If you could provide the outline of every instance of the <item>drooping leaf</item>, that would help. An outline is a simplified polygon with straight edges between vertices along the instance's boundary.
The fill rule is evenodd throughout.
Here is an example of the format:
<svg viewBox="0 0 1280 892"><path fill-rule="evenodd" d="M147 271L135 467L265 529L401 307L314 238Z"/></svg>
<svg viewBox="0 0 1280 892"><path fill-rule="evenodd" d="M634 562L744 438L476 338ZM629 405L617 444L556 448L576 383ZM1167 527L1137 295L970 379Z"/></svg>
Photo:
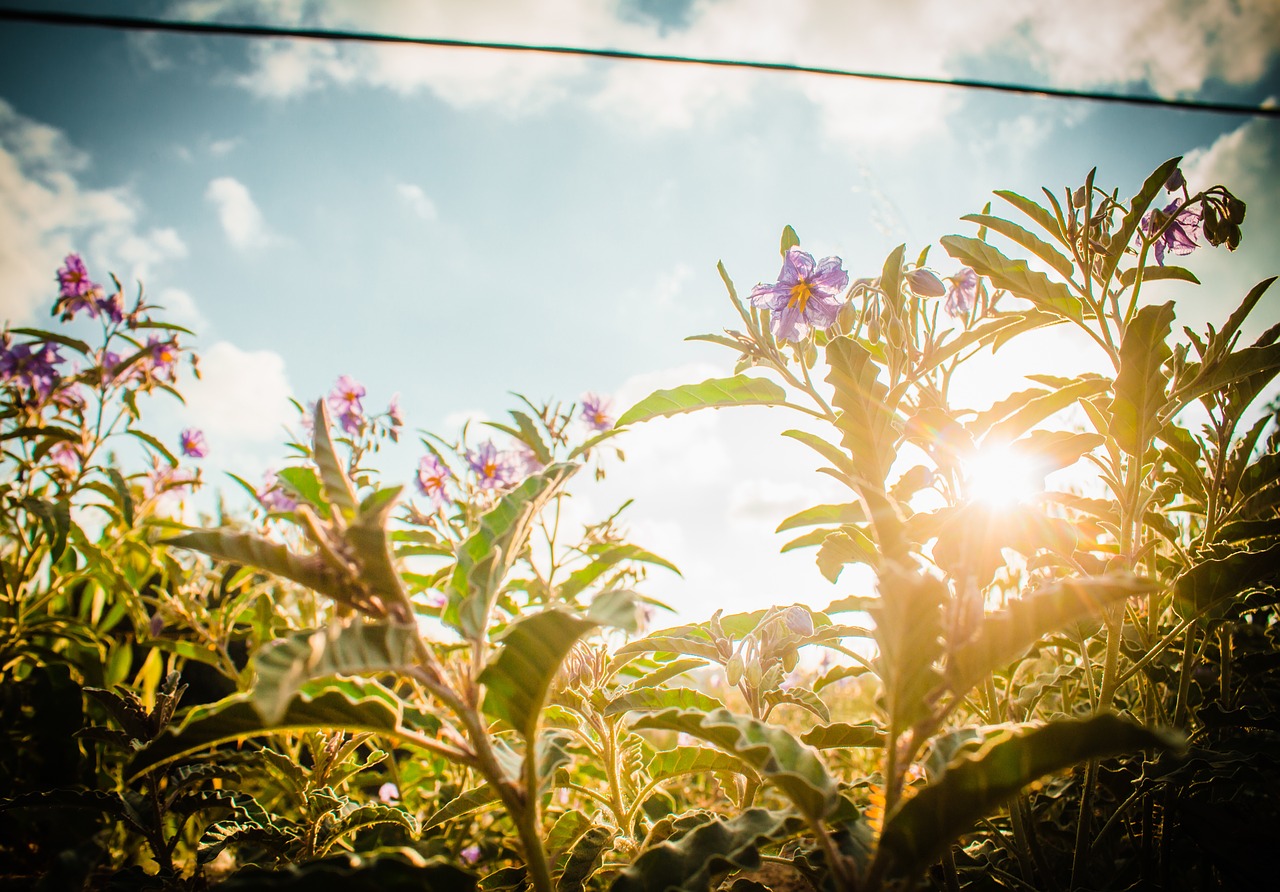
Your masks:
<svg viewBox="0 0 1280 892"><path fill-rule="evenodd" d="M629 684L629 690L636 690L649 687L655 687L671 679L707 665L705 659L691 658L682 660L676 660L661 666L657 669L640 676Z"/></svg>
<svg viewBox="0 0 1280 892"><path fill-rule="evenodd" d="M1099 376L1084 376L1053 390L1047 391L1034 390L1022 392L1014 397L1027 397L1016 409L1000 420L992 423L983 436L983 443L1009 442L1022 436L1033 427L1060 411L1080 401L1104 392L1109 388L1109 381ZM980 422L976 420L971 426L978 431ZM1002 408L1011 404L1007 403L998 404ZM984 417L989 417L990 413L984 413Z"/></svg>
<svg viewBox="0 0 1280 892"><path fill-rule="evenodd" d="M389 673L404 673L416 663L417 631L413 626L356 622L349 625L298 633L274 642L262 650L253 661L258 680L252 692L253 701L268 724L274 724L282 718L299 690L310 681L333 676L370 676Z"/></svg>
<svg viewBox="0 0 1280 892"><path fill-rule="evenodd" d="M325 845L325 852L343 838L376 826L389 825L401 827L411 835L419 833L416 820L410 813L399 807L379 802L372 802L357 807L339 816L328 830L328 838Z"/></svg>
<svg viewBox="0 0 1280 892"><path fill-rule="evenodd" d="M1168 378L1164 367L1172 352L1166 343L1174 317L1173 302L1160 305L1150 305L1141 308L1127 327L1120 347L1120 369L1114 387L1114 397L1110 406L1111 423L1109 433L1120 448L1130 455L1139 458L1144 454L1161 423L1160 416L1168 401Z"/></svg>
<svg viewBox="0 0 1280 892"><path fill-rule="evenodd" d="M1011 602L1006 609L987 614L972 638L951 649L947 673L949 686L959 695L963 695L986 675L1021 655L1042 638L1127 598L1159 590L1159 584L1130 574L1113 575L1062 580L1047 585L1019 600Z"/></svg>
<svg viewBox="0 0 1280 892"><path fill-rule="evenodd" d="M963 220L984 226L1008 238L1030 251L1050 266L1064 278L1070 279L1074 271L1073 263L1053 246L1017 224L988 214L970 214L962 217Z"/></svg>
<svg viewBox="0 0 1280 892"><path fill-rule="evenodd" d="M879 564L880 555L873 541L856 525L845 525L823 539L817 558L818 567L825 577L832 583L836 582L845 565L856 563L862 563L874 567Z"/></svg>
<svg viewBox="0 0 1280 892"><path fill-rule="evenodd" d="M709 379L697 384L683 385L672 389L655 391L630 408L618 419L617 426L622 427L661 417L667 417L700 409L747 405L761 405L776 406L786 403L786 393L781 386L765 378L738 375L729 378Z"/></svg>
<svg viewBox="0 0 1280 892"><path fill-rule="evenodd" d="M811 690L800 686L788 688L780 688L767 691L764 696L765 701L769 706L790 705L801 708L809 712L823 722L830 722L831 718L829 708L819 695Z"/></svg>
<svg viewBox="0 0 1280 892"><path fill-rule="evenodd" d="M866 518L861 505L855 502L848 504L831 504L819 505L800 511L783 520L774 531L778 533L793 529L824 524L843 524L864 522Z"/></svg>
<svg viewBox="0 0 1280 892"><path fill-rule="evenodd" d="M660 729L681 731L708 742L739 758L786 794L803 814L817 820L832 811L838 798L836 784L815 752L784 729L721 709L710 712L670 710L643 716L632 725L636 729Z"/></svg>
<svg viewBox="0 0 1280 892"><path fill-rule="evenodd" d="M754 869L760 865L758 846L792 835L798 829L799 821L785 814L752 807L731 819L709 816L705 822L676 839L659 843L643 853L616 877L609 892L666 892L673 888L690 892L707 892L714 878L732 869Z"/></svg>
<svg viewBox="0 0 1280 892"><path fill-rule="evenodd" d="M563 600L572 600L601 576L616 565L627 561L653 564L672 571L679 575L679 570L667 560L640 547L629 543L597 543L586 548L585 553L589 560L588 564L572 572L568 578L558 586L559 597Z"/></svg>
<svg viewBox="0 0 1280 892"><path fill-rule="evenodd" d="M1040 310L1080 322L1084 319L1082 304L1064 284L1028 267L1025 261L1010 259L993 247L977 239L954 235L941 237L940 243L951 256L989 279L996 288L1006 290L1015 296L1029 301Z"/></svg>
<svg viewBox="0 0 1280 892"><path fill-rule="evenodd" d="M814 680L812 687L815 693L822 691L824 688L848 678L859 677L868 671L866 667L860 664L838 665L833 667Z"/></svg>
<svg viewBox="0 0 1280 892"><path fill-rule="evenodd" d="M1185 268L1173 266L1149 266L1143 268L1142 278L1144 282L1167 280L1185 281L1195 284L1201 284L1195 275ZM1120 284L1124 287L1131 287L1137 280L1137 266L1122 271L1119 277Z"/></svg>
<svg viewBox="0 0 1280 892"><path fill-rule="evenodd" d="M754 778L756 774L750 767L744 766L742 760L716 749L699 746L678 746L672 749L657 751L646 766L648 774L654 779L669 779L689 774L713 771L722 771L746 773Z"/></svg>
<svg viewBox="0 0 1280 892"><path fill-rule="evenodd" d="M1085 719L1056 721L1025 733L993 736L972 758L953 765L941 779L905 801L885 823L876 860L887 876L912 875L922 872L940 856L949 844L1029 782L1082 761L1111 756L1142 749L1178 749L1183 743L1175 734L1150 730L1109 713Z"/></svg>

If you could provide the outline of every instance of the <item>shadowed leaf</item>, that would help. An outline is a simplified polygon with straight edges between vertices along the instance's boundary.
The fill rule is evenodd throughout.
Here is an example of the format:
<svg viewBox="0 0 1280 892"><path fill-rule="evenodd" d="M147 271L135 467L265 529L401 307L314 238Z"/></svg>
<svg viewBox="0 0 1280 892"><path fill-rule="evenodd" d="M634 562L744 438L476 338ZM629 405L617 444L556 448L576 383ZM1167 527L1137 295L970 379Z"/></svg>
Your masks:
<svg viewBox="0 0 1280 892"><path fill-rule="evenodd" d="M1157 306L1153 305L1141 308L1127 327L1120 347L1120 369L1114 385L1114 397L1110 406L1111 421L1109 432L1121 449L1132 456L1141 457L1146 451L1160 424L1160 415L1168 400L1167 394L1168 378L1163 367L1173 352L1166 343L1174 317L1173 302Z"/></svg>

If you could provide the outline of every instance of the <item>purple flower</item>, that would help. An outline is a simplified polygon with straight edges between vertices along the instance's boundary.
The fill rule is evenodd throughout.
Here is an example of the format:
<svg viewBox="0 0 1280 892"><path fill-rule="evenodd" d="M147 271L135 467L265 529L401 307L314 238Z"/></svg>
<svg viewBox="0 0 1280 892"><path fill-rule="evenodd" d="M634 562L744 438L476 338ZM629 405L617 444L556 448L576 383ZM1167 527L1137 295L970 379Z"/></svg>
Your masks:
<svg viewBox="0 0 1280 892"><path fill-rule="evenodd" d="M366 389L360 384L348 375L343 375L337 381L327 398L328 404L343 430L350 435L358 434L364 420L364 413L361 400L366 394Z"/></svg>
<svg viewBox="0 0 1280 892"><path fill-rule="evenodd" d="M433 454L428 453L420 460L416 479L417 487L422 494L431 498L437 509L444 507L450 500L446 493L446 482L454 476L449 468Z"/></svg>
<svg viewBox="0 0 1280 892"><path fill-rule="evenodd" d="M468 865L473 865L480 859L480 849L478 845L473 844L465 847L459 853L460 859Z"/></svg>
<svg viewBox="0 0 1280 892"><path fill-rule="evenodd" d="M967 267L962 267L956 275L948 278L949 284L946 293L944 308L948 315L954 318L959 318L969 314L976 302L979 279L975 271Z"/></svg>
<svg viewBox="0 0 1280 892"><path fill-rule="evenodd" d="M63 265L56 273L60 289L60 297L54 308L55 313L62 313L62 321L68 321L81 311L87 311L91 317L97 317L102 293L102 287L91 280L81 257L77 254L68 254Z"/></svg>
<svg viewBox="0 0 1280 892"><path fill-rule="evenodd" d="M394 804L400 801L400 791L396 784L388 782L381 785L378 792L379 799L384 803L389 804Z"/></svg>
<svg viewBox="0 0 1280 892"><path fill-rule="evenodd" d="M593 393L587 393L582 398L582 407L581 418L595 431L605 431L613 426L614 420L609 413L611 402L605 398Z"/></svg>
<svg viewBox="0 0 1280 892"><path fill-rule="evenodd" d="M297 501L284 489L276 472L269 469L264 476L263 486L256 493L258 500L269 513L280 513L293 511L297 506Z"/></svg>
<svg viewBox="0 0 1280 892"><path fill-rule="evenodd" d="M30 342L11 345L6 335L5 340L0 342L0 381L13 382L18 388L30 388L40 401L48 398L61 378L56 366L64 360L59 354L57 345L53 343Z"/></svg>
<svg viewBox="0 0 1280 892"><path fill-rule="evenodd" d="M388 422L392 429L398 429L403 426L404 420L401 407L399 401L399 393L393 395L389 403L387 411Z"/></svg>
<svg viewBox="0 0 1280 892"><path fill-rule="evenodd" d="M815 264L813 256L794 246L787 251L777 283L770 285L760 284L753 289L749 297L751 305L772 311L772 331L777 340L798 342L808 335L810 329L826 329L833 324L842 305L841 294L848 284L849 277L839 257L828 257Z"/></svg>
<svg viewBox="0 0 1280 892"><path fill-rule="evenodd" d="M118 291L110 296L103 296L100 290L96 302L96 309L116 324L124 320L124 294Z"/></svg>
<svg viewBox="0 0 1280 892"><path fill-rule="evenodd" d="M940 297L946 293L946 288L940 279L928 269L918 268L905 273L905 277L910 290L916 295L922 297Z"/></svg>
<svg viewBox="0 0 1280 892"><path fill-rule="evenodd" d="M204 458L207 454L207 445L205 436L200 429L189 428L182 431L179 438L181 450L184 456L195 458Z"/></svg>
<svg viewBox="0 0 1280 892"><path fill-rule="evenodd" d="M157 459L153 459L153 466L147 473L146 480L144 484L144 492L147 497L159 499L168 494L180 493L186 489L194 489L197 478L190 472L163 464Z"/></svg>
<svg viewBox="0 0 1280 892"><path fill-rule="evenodd" d="M1186 207L1180 211L1181 202L1175 200L1161 211L1149 211L1142 220L1142 229L1147 238L1160 231L1168 220L1167 226L1155 241L1155 256L1158 265L1163 266L1166 251L1179 255L1188 255L1199 246L1199 237L1203 224L1202 211L1197 207Z"/></svg>
<svg viewBox="0 0 1280 892"><path fill-rule="evenodd" d="M155 336L150 336L145 347L149 354L142 360L147 364L147 368L156 378L171 381L175 381L177 364L180 354L176 338L164 341Z"/></svg>
<svg viewBox="0 0 1280 892"><path fill-rule="evenodd" d="M534 452L527 444L517 441L510 453L510 457L513 470L521 476L528 476L542 470L545 466L538 458Z"/></svg>
<svg viewBox="0 0 1280 892"><path fill-rule="evenodd" d="M801 637L808 637L814 634L814 625L811 613L804 607L798 605L788 608L783 615L784 623L792 632Z"/></svg>
<svg viewBox="0 0 1280 892"><path fill-rule="evenodd" d="M476 450L467 450L466 459L471 469L476 475L478 484L481 489L494 489L510 485L514 481L515 471L506 455L499 453L492 441L486 441Z"/></svg>
<svg viewBox="0 0 1280 892"><path fill-rule="evenodd" d="M60 441L50 449L49 455L53 462L69 476L73 476L79 471L81 463L81 457L78 450L70 443L66 441Z"/></svg>
<svg viewBox="0 0 1280 892"><path fill-rule="evenodd" d="M1186 188L1186 182L1184 176L1179 168L1175 168L1173 172L1168 179L1164 187L1166 191L1172 193Z"/></svg>

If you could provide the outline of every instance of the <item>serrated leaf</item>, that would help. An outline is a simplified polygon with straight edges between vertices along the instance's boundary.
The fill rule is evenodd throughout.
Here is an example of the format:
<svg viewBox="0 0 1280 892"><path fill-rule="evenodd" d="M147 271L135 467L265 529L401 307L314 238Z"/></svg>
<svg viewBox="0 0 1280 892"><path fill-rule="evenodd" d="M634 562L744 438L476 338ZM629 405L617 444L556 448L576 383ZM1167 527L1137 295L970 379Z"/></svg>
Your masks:
<svg viewBox="0 0 1280 892"><path fill-rule="evenodd" d="M824 723L831 720L830 711L825 702L813 691L806 688L798 687L774 689L765 693L765 702L771 705L792 705L806 710L811 713Z"/></svg>
<svg viewBox="0 0 1280 892"><path fill-rule="evenodd" d="M1052 245L1041 239L1018 224L987 214L970 214L962 217L962 220L984 226L1008 238L1030 251L1050 266L1064 278L1070 279L1074 272L1074 264Z"/></svg>
<svg viewBox="0 0 1280 892"><path fill-rule="evenodd" d="M700 409L750 405L779 406L786 402L786 391L779 385L768 379L743 375L727 378L709 379L697 384L683 385L672 389L655 391L625 412L617 421L617 428L661 417L667 417Z"/></svg>
<svg viewBox="0 0 1280 892"><path fill-rule="evenodd" d="M1202 559L1179 576L1174 585L1175 603L1180 614L1186 617L1197 615L1218 603L1241 597L1251 590L1280 578L1280 542L1258 550L1240 550L1222 557Z"/></svg>
<svg viewBox="0 0 1280 892"><path fill-rule="evenodd" d="M850 748L876 748L882 746L886 738L885 732L872 722L854 724L839 722L815 727L804 733L800 738L802 742L817 749Z"/></svg>
<svg viewBox="0 0 1280 892"><path fill-rule="evenodd" d="M836 390L831 403L838 411L836 423L841 432L841 444L853 459L853 470L863 484L882 492L893 459L897 433L893 408L887 404L888 389L878 378L878 369L867 350L851 337L839 337L831 340L826 347L826 356L830 371L826 379Z"/></svg>
<svg viewBox="0 0 1280 892"><path fill-rule="evenodd" d="M1040 310L1083 323L1084 315L1081 303L1063 283L1052 280L1044 274L1030 269L1024 261L1010 259L993 247L977 239L950 234L940 239L940 243L950 255L989 279L996 288L1006 290L1015 296L1028 300Z"/></svg>
<svg viewBox="0 0 1280 892"><path fill-rule="evenodd" d="M716 771L723 771L748 774L755 778L755 772L748 767L744 766L741 760L719 750L700 746L678 746L672 749L655 752L646 767L649 776L655 780L665 780L689 774Z"/></svg>
<svg viewBox="0 0 1280 892"><path fill-rule="evenodd" d="M1150 730L1108 713L1087 719L1057 721L1022 734L996 735L970 759L954 764L938 782L926 787L905 802L888 818L883 829L873 874L881 867L888 876L919 874L935 861L948 845L1024 786L1042 776L1084 761L1150 748L1169 749L1181 747L1181 739L1173 734Z"/></svg>
<svg viewBox="0 0 1280 892"><path fill-rule="evenodd" d="M951 649L948 667L948 683L954 692L962 696L984 677L1024 653L1042 638L1127 598L1159 590L1160 584L1129 574L1063 580L1052 583L1021 599L1013 602L1005 609L987 614L972 638Z"/></svg>
<svg viewBox="0 0 1280 892"><path fill-rule="evenodd" d="M830 582L835 583L843 569L847 564L862 563L874 567L879 565L880 556L873 541L861 529L853 525L846 525L824 538L817 557L818 568Z"/></svg>
<svg viewBox="0 0 1280 892"><path fill-rule="evenodd" d="M415 836L418 832L417 823L412 815L398 807L382 803L367 803L341 815L329 829L324 848L326 851L342 838L378 825L395 825L403 828L410 834Z"/></svg>
<svg viewBox="0 0 1280 892"><path fill-rule="evenodd" d="M282 849L296 838L296 833L273 825L263 825L255 822L234 818L216 822L207 827L198 842L197 861L200 865L211 863L227 846L249 842L275 849Z"/></svg>
<svg viewBox="0 0 1280 892"><path fill-rule="evenodd" d="M605 855L611 847L617 831L610 827L597 825L589 829L579 838L570 851L566 862L557 881L556 888L557 892L583 892L586 883L599 867Z"/></svg>
<svg viewBox="0 0 1280 892"><path fill-rule="evenodd" d="M333 676L370 676L389 673L404 674L416 663L417 631L415 627L357 622L350 625L298 633L271 643L256 656L253 663L258 680L252 691L253 702L269 725L279 721L300 689L311 681Z"/></svg>
<svg viewBox="0 0 1280 892"><path fill-rule="evenodd" d="M1131 456L1139 458L1144 455L1160 424L1160 416L1168 401L1168 377L1163 367L1173 352L1166 343L1174 317L1173 302L1142 307L1126 328L1120 348L1120 369L1114 385L1114 397L1110 405L1111 422L1109 432L1119 447Z"/></svg>
<svg viewBox="0 0 1280 892"><path fill-rule="evenodd" d="M1104 258L1099 274L1099 279L1103 282L1107 282L1114 272L1119 262L1131 244L1143 217L1152 202L1161 191L1181 161L1181 157L1176 157L1164 163L1151 174L1131 201L1129 209L1122 219L1119 227L1111 236L1110 246Z"/></svg>
<svg viewBox="0 0 1280 892"><path fill-rule="evenodd" d="M645 687L623 693L610 700L604 711L605 716L620 715L628 712L655 711L667 709L692 710L708 712L725 706L718 698L692 688L678 687L665 687L661 688Z"/></svg>
<svg viewBox="0 0 1280 892"><path fill-rule="evenodd" d="M751 808L729 820L709 815L704 822L673 841L664 841L646 850L618 875L610 887L610 892L667 892L672 888L688 892L707 892L715 878L731 870L754 869L760 865L759 847L772 841L786 838L798 830L801 823L792 816L759 808Z"/></svg>
<svg viewBox="0 0 1280 892"><path fill-rule="evenodd" d="M522 618L511 626L502 640L502 645L481 674L478 680L487 687L484 703L487 712L507 722L528 740L532 740L548 689L564 658L579 638L598 624L562 611L553 609Z"/></svg>
<svg viewBox="0 0 1280 892"><path fill-rule="evenodd" d="M724 708L710 712L670 710L640 717L633 725L633 729L660 729L681 731L708 742L739 758L786 794L803 814L816 820L830 813L838 799L836 784L815 752L782 728L772 726L751 718L735 715Z"/></svg>

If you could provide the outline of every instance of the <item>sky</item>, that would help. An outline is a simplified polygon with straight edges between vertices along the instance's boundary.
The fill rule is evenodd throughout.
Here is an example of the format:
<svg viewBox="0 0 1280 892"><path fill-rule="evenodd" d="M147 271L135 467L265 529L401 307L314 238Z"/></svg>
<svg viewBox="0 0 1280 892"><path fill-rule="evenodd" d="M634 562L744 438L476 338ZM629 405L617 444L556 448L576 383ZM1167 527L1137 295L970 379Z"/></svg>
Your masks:
<svg viewBox="0 0 1280 892"><path fill-rule="evenodd" d="M188 403L147 409L164 436L197 425L210 441L205 476L217 486L227 469L254 480L283 461L290 402L322 396L343 373L364 383L372 411L398 393L409 427L452 436L465 419L501 419L517 391L536 401L608 394L617 413L654 389L731 373L733 355L683 338L733 326L735 318L715 269L721 259L741 290L778 276L778 233L789 223L815 256L840 255L853 277L876 275L890 249L935 244L930 263L943 276L957 269L935 240L974 229L958 217L981 210L992 190L1074 186L1096 165L1099 182L1130 196L1155 166L1178 154L1193 190L1222 182L1249 205L1240 250L1201 249L1185 261L1205 285L1170 285L1182 326L1221 322L1256 281L1280 271L1280 120L800 75L469 50L146 34L0 22L0 312L11 325L44 323L55 292L53 274L66 252L80 251L97 279L141 280L171 319L197 330L203 380L187 384ZM502 0L469 2L161 0L0 1L0 5L738 58L934 77L982 78L1052 87L1255 104L1280 97L1280 15L1273 0L1084 0L1066 5L1027 0L789 0ZM686 415L637 427L617 441L627 455L602 485L579 485L573 502L582 520L600 520L633 496L625 518L635 541L674 560L684 576L657 572L648 589L690 619L774 603L823 605L869 585L855 573L828 584L805 551L778 555L777 523L798 509L840 496L807 448L777 435L797 420L776 409ZM1056 334L988 362L963 395L978 409L1019 388L1025 371L1074 372L1097 360ZM381 460L388 480L409 482L420 451L413 438ZM1280 318L1280 288L1258 305L1246 337Z"/></svg>

